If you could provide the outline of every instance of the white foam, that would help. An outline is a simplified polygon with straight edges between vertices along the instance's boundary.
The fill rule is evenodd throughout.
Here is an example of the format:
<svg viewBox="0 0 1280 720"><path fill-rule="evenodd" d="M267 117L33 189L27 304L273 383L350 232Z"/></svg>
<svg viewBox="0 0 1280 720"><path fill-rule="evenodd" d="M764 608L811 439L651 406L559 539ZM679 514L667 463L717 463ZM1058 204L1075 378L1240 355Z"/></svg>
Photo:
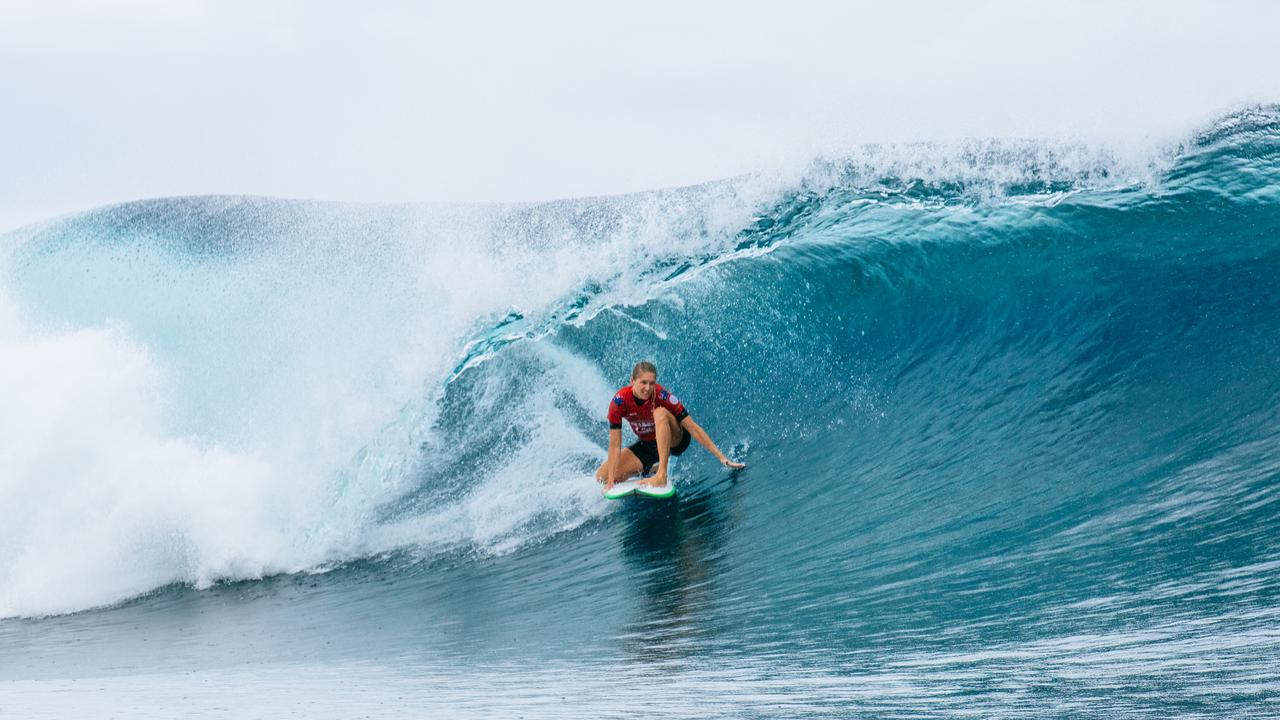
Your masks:
<svg viewBox="0 0 1280 720"><path fill-rule="evenodd" d="M508 457L497 458L496 469L448 505L370 531L364 553L369 555L414 545L430 553L466 547L493 554L502 554L572 529L608 510L593 474L600 457L600 445L581 433L558 405L556 393L564 393L569 401L585 408L603 407L613 390L591 362L546 342L528 348L541 364L546 376L557 378L557 383L545 383L541 374L531 380L544 390L521 395L520 421L530 439ZM503 382L506 376L495 376L489 383ZM505 388L491 387L493 393L501 393Z"/></svg>
<svg viewBox="0 0 1280 720"><path fill-rule="evenodd" d="M290 509L267 480L273 473L269 462L252 454L238 454L165 431L168 380L148 352L117 326L42 334L25 327L11 304L0 300L0 356L4 361L0 379L0 440L0 506L6 510L0 528L0 616L68 611L127 597L176 580L204 583L221 576L255 576L278 569L262 559L280 556Z"/></svg>
<svg viewBox="0 0 1280 720"><path fill-rule="evenodd" d="M267 244L238 250L233 237L191 238L230 246L226 253L197 257L166 245L162 224L185 204L211 203L209 217L235 219L223 232L274 222L259 199L190 200L151 209L143 231L104 212L63 241L48 244L38 231L20 238L21 264L0 256L0 379L0 508L0 616L58 613L112 603L169 583L207 584L323 566L398 546L438 547L467 542L500 552L578 524L597 510L598 492L587 468L598 448L550 404L532 424L534 440L467 495L382 528L382 512L421 483L421 447L429 442L442 384L472 333L515 309L535 324L584 286L595 283L599 308L621 298L642 299L654 289L621 271L667 256L724 248L763 197L780 189L763 185L662 193L633 198L576 201L537 208L383 209L311 204L292 205ZM544 360L572 380L558 386L593 411L612 389L586 361L546 347Z"/></svg>

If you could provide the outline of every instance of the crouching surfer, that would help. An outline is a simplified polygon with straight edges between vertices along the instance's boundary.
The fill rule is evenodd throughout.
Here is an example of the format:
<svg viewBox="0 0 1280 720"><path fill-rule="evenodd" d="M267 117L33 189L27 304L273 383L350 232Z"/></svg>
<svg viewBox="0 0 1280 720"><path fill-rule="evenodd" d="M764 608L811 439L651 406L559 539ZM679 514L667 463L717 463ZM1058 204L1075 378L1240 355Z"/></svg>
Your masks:
<svg viewBox="0 0 1280 720"><path fill-rule="evenodd" d="M604 483L607 492L619 481L637 475L648 474L656 465L657 471L650 477L642 480L641 484L657 487L668 485L668 457L681 455L689 446L691 438L696 440L728 468L743 469L744 464L731 460L720 451L705 431L691 418L678 398L656 382L657 370L653 363L641 361L633 368L630 385L622 388L613 396L608 409L609 435L608 457L596 473L597 480ZM623 419L627 420L639 440L625 449L621 445Z"/></svg>

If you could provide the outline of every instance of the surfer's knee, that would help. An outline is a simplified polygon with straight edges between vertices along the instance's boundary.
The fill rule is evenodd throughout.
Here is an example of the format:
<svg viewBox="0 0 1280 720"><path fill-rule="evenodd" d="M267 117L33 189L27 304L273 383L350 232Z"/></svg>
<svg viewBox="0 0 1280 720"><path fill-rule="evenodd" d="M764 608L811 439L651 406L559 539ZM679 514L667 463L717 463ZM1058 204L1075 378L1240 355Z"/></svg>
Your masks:
<svg viewBox="0 0 1280 720"><path fill-rule="evenodd" d="M659 426L668 428L667 436L671 444L678 444L683 438L683 431L676 417L669 410L660 407L654 409L655 432Z"/></svg>

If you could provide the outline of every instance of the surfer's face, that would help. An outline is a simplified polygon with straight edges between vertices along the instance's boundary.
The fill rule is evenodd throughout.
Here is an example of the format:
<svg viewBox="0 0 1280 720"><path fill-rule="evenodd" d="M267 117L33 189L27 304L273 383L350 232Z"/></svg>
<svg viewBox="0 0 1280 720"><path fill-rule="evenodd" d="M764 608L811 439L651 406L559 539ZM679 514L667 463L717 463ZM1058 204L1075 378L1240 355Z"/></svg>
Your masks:
<svg viewBox="0 0 1280 720"><path fill-rule="evenodd" d="M632 385L633 395L642 400L646 400L651 397L656 380L656 374L646 372L641 374L632 380Z"/></svg>

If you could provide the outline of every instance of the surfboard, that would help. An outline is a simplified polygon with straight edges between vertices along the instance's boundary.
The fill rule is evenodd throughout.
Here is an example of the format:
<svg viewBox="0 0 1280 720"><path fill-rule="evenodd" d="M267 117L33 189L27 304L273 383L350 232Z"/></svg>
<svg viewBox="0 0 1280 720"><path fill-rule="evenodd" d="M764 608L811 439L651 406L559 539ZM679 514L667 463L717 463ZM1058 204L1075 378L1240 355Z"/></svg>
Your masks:
<svg viewBox="0 0 1280 720"><path fill-rule="evenodd" d="M675 488L670 481L664 486L660 487L642 486L639 479L634 479L616 484L603 494L607 499L616 500L631 496L654 499L672 498L675 494Z"/></svg>

